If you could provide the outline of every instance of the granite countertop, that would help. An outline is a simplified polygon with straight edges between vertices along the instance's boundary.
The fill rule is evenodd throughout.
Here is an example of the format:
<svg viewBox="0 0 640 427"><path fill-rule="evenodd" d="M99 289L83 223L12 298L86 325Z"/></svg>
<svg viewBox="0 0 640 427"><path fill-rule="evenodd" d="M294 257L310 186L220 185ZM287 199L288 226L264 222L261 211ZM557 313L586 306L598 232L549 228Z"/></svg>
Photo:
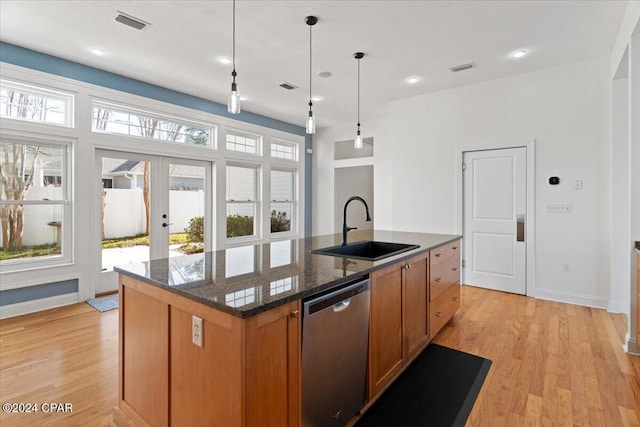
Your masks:
<svg viewBox="0 0 640 427"><path fill-rule="evenodd" d="M210 252L128 264L114 267L115 271L170 291L182 296L242 318L247 318L282 304L314 294L350 279L366 276L369 272L459 239L460 235L431 234L370 230L361 230L349 232L349 243L365 240L372 240L388 242L418 244L419 248L377 261L371 261L314 254L310 250L341 244L341 234L330 235L245 246Z"/></svg>

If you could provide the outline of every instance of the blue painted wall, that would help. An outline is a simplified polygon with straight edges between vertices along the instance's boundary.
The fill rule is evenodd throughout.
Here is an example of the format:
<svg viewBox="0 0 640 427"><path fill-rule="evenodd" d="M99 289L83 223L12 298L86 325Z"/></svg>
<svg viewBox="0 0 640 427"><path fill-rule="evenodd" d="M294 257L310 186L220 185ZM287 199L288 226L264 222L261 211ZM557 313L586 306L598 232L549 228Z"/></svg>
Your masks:
<svg viewBox="0 0 640 427"><path fill-rule="evenodd" d="M311 205L312 195L311 176L312 170L311 155L306 153L306 148L310 149L312 145L312 137L305 134L305 128L254 113L243 111L238 115L228 113L226 105L217 103L201 98L179 92L95 68L0 41L0 61L104 87L153 99L242 121L298 135L305 135L305 208L304 233L307 237L311 236L311 222L312 216Z"/></svg>
<svg viewBox="0 0 640 427"><path fill-rule="evenodd" d="M78 282L77 278L72 280L64 281L40 285L22 288L0 291L0 306L15 304L34 300L73 293L78 292Z"/></svg>

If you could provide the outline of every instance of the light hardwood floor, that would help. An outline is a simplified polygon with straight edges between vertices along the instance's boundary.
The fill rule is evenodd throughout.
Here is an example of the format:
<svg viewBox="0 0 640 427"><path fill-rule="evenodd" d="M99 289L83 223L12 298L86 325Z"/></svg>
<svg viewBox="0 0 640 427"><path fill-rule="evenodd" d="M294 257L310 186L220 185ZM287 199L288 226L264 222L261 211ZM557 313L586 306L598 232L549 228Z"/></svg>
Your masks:
<svg viewBox="0 0 640 427"><path fill-rule="evenodd" d="M622 343L626 329L623 317L600 310L462 286L462 308L440 333L433 342L492 359L493 364L466 426L517 426L521 425L578 426L640 426L640 358L623 354ZM74 404L71 414L0 414L1 427L46 425L67 426L108 426L117 397L117 310L100 313L83 303L44 312L0 321L0 402L68 402Z"/></svg>

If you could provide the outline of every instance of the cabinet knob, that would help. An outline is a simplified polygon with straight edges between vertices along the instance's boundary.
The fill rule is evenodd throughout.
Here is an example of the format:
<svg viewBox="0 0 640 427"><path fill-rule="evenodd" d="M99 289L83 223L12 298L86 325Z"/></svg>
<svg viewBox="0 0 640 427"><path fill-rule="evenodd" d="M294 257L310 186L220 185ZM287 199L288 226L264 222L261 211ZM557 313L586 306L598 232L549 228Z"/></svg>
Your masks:
<svg viewBox="0 0 640 427"><path fill-rule="evenodd" d="M459 297L455 296L454 298L453 296L453 301L458 301Z"/></svg>
<svg viewBox="0 0 640 427"><path fill-rule="evenodd" d="M298 316L299 312L299 310L292 310L290 313L290 317L295 318Z"/></svg>
<svg viewBox="0 0 640 427"><path fill-rule="evenodd" d="M457 271L458 269L458 267L454 267L453 266L452 271Z"/></svg>
<svg viewBox="0 0 640 427"><path fill-rule="evenodd" d="M438 278L440 277L436 278L433 280L436 282L441 282L442 280L442 278Z"/></svg>
<svg viewBox="0 0 640 427"><path fill-rule="evenodd" d="M453 246L452 249L452 250L456 250L459 248L457 246Z"/></svg>
<svg viewBox="0 0 640 427"><path fill-rule="evenodd" d="M439 257L443 254L440 253L438 253L434 255L436 256L434 257Z"/></svg>
<svg viewBox="0 0 640 427"><path fill-rule="evenodd" d="M436 317L440 317L442 316L442 312L436 312L435 315Z"/></svg>

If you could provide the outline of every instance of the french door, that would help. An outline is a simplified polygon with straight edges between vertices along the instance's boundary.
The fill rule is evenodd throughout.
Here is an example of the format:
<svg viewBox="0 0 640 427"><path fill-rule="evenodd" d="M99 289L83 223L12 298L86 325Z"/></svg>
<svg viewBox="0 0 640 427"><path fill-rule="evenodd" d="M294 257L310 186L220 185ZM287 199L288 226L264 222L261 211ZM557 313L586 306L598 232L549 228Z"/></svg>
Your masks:
<svg viewBox="0 0 640 427"><path fill-rule="evenodd" d="M117 274L112 269L116 265L160 259L211 250L211 228L205 219L211 218L212 201L211 186L212 178L211 163L207 162L133 153L110 151L98 151L96 157L96 169L99 176L97 188L98 218L95 236L97 241L97 278L95 282L95 294L117 290Z"/></svg>

